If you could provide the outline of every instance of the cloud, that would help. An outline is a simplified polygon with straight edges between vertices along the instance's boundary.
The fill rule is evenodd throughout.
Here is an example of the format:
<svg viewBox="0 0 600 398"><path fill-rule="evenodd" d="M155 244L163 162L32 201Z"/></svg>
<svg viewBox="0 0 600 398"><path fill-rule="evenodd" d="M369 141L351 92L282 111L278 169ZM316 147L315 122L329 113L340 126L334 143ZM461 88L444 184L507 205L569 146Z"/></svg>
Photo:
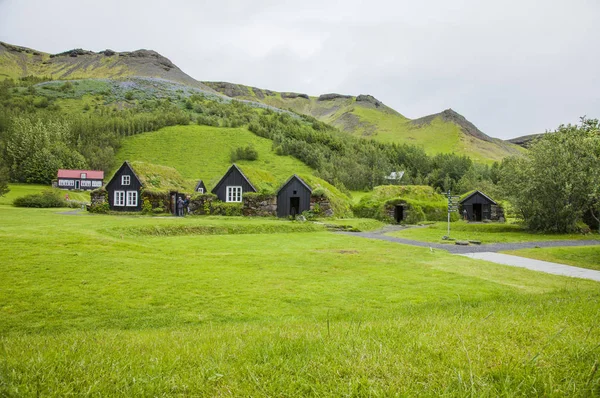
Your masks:
<svg viewBox="0 0 600 398"><path fill-rule="evenodd" d="M600 79L595 69L600 62L600 39L595 26L600 14L598 2L575 0L570 2L525 0L493 3L470 0L409 2L405 1L270 1L107 1L101 2L66 0L60 2L0 0L0 40L51 52L80 47L97 51L108 47L120 51L149 48L162 53L196 79L229 81L282 91L296 91L316 95L327 92L355 94L370 93L408 117L415 118L451 107L461 113L489 135L505 138L552 129L561 123L576 122L581 114L600 118Z"/></svg>

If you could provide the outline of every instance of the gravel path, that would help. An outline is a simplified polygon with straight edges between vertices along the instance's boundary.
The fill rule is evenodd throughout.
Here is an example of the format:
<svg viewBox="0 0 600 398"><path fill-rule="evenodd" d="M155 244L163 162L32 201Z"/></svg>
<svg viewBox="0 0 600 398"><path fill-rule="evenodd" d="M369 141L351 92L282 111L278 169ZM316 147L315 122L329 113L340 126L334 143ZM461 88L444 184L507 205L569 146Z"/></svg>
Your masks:
<svg viewBox="0 0 600 398"><path fill-rule="evenodd" d="M461 254L462 256L496 263L516 267L525 268L536 271L558 275L588 279L600 282L600 271L593 270L544 261L536 260L512 255L489 252L481 252L479 253L473 253Z"/></svg>
<svg viewBox="0 0 600 398"><path fill-rule="evenodd" d="M381 230L370 232L338 232L347 235L382 240L415 246L445 250L451 253L458 254L489 252L494 252L541 247L585 246L600 245L600 240L579 240L557 241L528 242L516 243L503 243L476 245L462 246L451 244L443 244L424 242L402 238L393 237L384 234L393 231L402 229L403 228L389 229L385 227Z"/></svg>

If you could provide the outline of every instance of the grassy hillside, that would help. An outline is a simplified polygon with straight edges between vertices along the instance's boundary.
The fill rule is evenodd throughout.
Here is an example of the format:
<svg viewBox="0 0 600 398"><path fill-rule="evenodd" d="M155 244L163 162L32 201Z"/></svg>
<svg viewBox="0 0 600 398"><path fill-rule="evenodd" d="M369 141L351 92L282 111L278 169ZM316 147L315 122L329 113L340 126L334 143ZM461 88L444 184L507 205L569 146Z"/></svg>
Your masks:
<svg viewBox="0 0 600 398"><path fill-rule="evenodd" d="M441 113L414 120L408 118L369 95L361 95L357 97L335 94L327 94L317 97L296 93L282 93L236 84L217 82L203 82L217 91L234 98L261 102L268 105L312 116L326 123L334 125L341 130L357 136L370 138L383 142L407 143L422 146L428 154L451 153L466 155L477 161L487 163L500 160L507 156L520 153L523 149L509 142L489 137L479 131L472 124L452 110L447 110Z"/></svg>
<svg viewBox="0 0 600 398"><path fill-rule="evenodd" d="M222 128L205 126L192 125L188 126L176 126L164 128L158 131L125 138L122 146L116 155L119 166L124 160L136 160L161 165L171 166L177 170L187 179L203 179L210 190L223 175L231 164L230 155L231 151L239 147L252 144L259 153L258 159L254 161L241 160L236 163L266 170L273 174L279 181L283 182L292 175L296 173L312 174L313 170L298 160L290 156L278 156L272 150L272 141L255 135L245 128Z"/></svg>

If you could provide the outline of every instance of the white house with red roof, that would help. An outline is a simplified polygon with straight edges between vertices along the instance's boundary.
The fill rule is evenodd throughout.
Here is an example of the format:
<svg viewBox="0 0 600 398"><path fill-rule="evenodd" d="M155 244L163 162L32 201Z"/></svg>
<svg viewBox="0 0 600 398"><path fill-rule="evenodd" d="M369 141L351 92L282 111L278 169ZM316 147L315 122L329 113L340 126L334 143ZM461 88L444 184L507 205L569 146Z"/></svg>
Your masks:
<svg viewBox="0 0 600 398"><path fill-rule="evenodd" d="M57 175L57 181L56 186L61 189L74 190L90 190L99 188L103 186L104 173L103 171L91 170L73 170L59 169Z"/></svg>

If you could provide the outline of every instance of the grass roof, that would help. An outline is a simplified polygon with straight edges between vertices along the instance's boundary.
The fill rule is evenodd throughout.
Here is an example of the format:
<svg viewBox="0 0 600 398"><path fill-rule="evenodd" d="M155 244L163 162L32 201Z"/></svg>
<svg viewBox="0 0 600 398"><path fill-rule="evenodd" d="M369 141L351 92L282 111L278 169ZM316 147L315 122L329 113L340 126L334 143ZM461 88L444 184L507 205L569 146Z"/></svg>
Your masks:
<svg viewBox="0 0 600 398"><path fill-rule="evenodd" d="M299 174L298 176L308 185L312 188L313 194L318 190L323 190L324 196L328 198L335 216L342 217L351 216L350 202L351 204L351 198L334 186L321 178L307 174Z"/></svg>
<svg viewBox="0 0 600 398"><path fill-rule="evenodd" d="M131 166L143 185L145 190L149 191L162 192L168 191L193 192L195 181L184 179L180 173L175 168L143 162L135 161L130 163Z"/></svg>

